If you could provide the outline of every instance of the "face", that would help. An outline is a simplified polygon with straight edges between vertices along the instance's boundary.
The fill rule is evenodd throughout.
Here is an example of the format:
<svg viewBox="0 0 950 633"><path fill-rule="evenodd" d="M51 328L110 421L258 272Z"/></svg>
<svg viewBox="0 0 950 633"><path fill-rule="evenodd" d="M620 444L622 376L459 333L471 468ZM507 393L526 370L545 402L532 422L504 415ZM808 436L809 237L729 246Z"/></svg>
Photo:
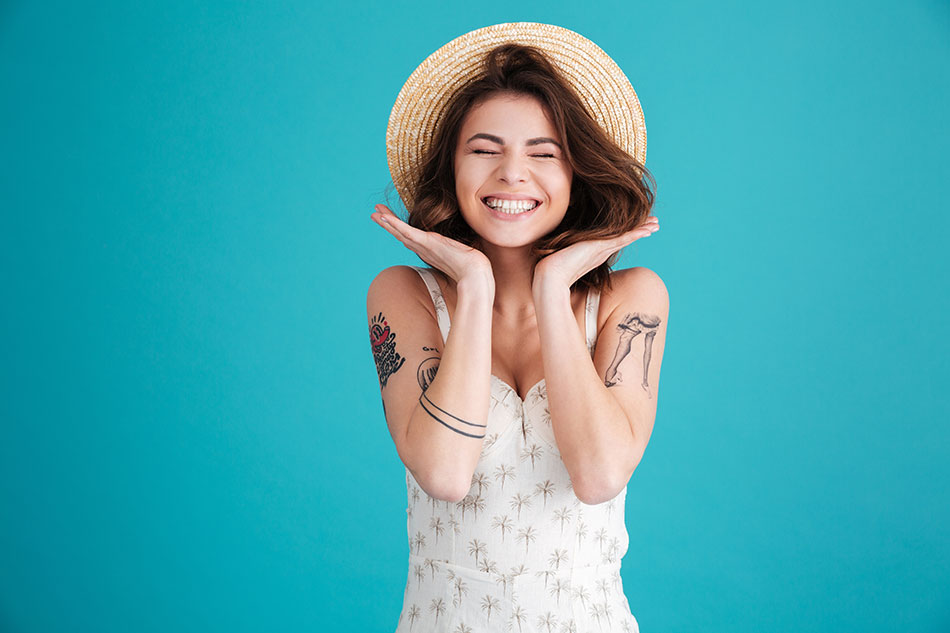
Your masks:
<svg viewBox="0 0 950 633"><path fill-rule="evenodd" d="M483 102L468 112L462 124L455 155L455 172L456 192L462 215L469 225L485 242L499 246L514 247L530 245L557 227L565 215L570 199L572 172L562 150L562 143L545 109L537 99L523 95L498 95Z"/></svg>

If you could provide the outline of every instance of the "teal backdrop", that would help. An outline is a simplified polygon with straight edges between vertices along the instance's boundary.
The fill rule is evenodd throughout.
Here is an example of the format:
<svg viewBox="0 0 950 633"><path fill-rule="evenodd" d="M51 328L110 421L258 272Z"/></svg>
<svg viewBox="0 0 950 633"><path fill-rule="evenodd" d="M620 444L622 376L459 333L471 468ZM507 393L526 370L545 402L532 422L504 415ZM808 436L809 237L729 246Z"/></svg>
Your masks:
<svg viewBox="0 0 950 633"><path fill-rule="evenodd" d="M643 632L950 632L950 436L947 256L950 239L950 6L946 1L620 2L339 3L319 2L6 2L0 5L0 257L2 261L2 381L0 451L0 630L6 632L393 631L408 572L405 473L384 422L364 311L367 286L383 267L420 261L370 219L373 204L393 197L385 153L386 120L403 81L429 53L463 32L503 21L541 21L568 27L595 41L625 69L641 98L648 130L647 164L657 177L660 233L624 251L619 267L647 266L664 278L671 306L655 431L628 487L626 521L631 540L621 571L627 596Z"/></svg>

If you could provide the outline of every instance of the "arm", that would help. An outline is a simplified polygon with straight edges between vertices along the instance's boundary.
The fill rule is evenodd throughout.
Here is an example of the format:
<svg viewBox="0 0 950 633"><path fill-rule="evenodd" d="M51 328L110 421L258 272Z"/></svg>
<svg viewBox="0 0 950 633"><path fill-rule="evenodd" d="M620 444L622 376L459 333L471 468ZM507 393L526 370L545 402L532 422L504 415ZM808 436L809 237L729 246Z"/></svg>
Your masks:
<svg viewBox="0 0 950 633"><path fill-rule="evenodd" d="M552 426L562 458L574 484L575 493L584 503L597 504L615 497L627 483L643 455L653 427L657 400L654 394L658 385L668 312L668 295L662 280L649 269L641 267L614 273L612 293L604 296L613 306L601 334L592 363L570 305L569 287L564 283L542 279L533 287ZM650 336L638 336L644 329Z"/></svg>
<svg viewBox="0 0 950 633"><path fill-rule="evenodd" d="M457 289L458 298L449 337L443 346L427 289L416 271L406 266L395 266L382 271L371 284L367 299L367 313L370 323L370 332L387 422L400 458L428 495L441 500L457 501L467 494L482 447L490 401L491 341L491 317L494 288L493 277L473 275L460 280Z"/></svg>

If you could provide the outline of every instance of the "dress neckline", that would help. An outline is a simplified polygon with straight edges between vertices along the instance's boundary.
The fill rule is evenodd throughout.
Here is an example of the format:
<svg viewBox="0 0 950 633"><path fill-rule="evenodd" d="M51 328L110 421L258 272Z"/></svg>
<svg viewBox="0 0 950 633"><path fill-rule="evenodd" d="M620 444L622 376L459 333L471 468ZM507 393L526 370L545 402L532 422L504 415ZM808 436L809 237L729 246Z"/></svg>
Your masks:
<svg viewBox="0 0 950 633"><path fill-rule="evenodd" d="M443 343L447 340L451 324L442 290L433 272L426 268L417 266L412 266L422 278L428 290L434 305ZM585 329L584 330L588 349L593 355L597 332L596 321L600 300L600 291L590 288L587 293L584 312ZM528 389L523 398L518 394L517 390L508 383L493 373L489 375L507 390L514 394L523 406L533 392L546 382L543 377Z"/></svg>
<svg viewBox="0 0 950 633"><path fill-rule="evenodd" d="M527 390L524 398L521 398L516 389L514 389L511 385L494 374L490 376L512 393L523 405L526 403L532 392L544 383L546 378L542 378Z"/></svg>

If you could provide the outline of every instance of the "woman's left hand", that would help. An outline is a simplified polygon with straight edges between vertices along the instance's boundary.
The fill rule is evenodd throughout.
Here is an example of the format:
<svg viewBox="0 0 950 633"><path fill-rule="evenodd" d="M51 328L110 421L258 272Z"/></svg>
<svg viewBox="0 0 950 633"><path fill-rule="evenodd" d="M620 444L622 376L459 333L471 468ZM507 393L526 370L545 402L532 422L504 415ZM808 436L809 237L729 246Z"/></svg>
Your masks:
<svg viewBox="0 0 950 633"><path fill-rule="evenodd" d="M638 227L615 238L583 241L571 245L542 258L536 266L533 284L535 288L552 283L569 287L589 271L604 263L612 254L639 239L650 235L659 229L658 219L651 215Z"/></svg>

